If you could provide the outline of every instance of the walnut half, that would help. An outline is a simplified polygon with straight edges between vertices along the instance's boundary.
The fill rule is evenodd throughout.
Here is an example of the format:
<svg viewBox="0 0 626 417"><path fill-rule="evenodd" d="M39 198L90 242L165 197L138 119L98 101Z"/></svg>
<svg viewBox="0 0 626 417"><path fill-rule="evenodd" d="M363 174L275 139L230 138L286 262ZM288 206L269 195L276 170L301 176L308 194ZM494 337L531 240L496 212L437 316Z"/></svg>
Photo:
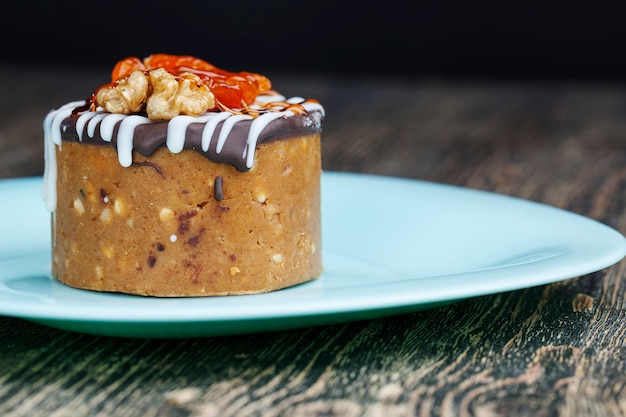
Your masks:
<svg viewBox="0 0 626 417"><path fill-rule="evenodd" d="M149 71L149 76L153 91L147 102L146 110L150 119L155 119L168 120L180 114L191 115L196 116L214 107L215 103L214 96L208 88L203 84L198 76L192 73L186 72L180 74L178 79L164 69L160 68Z"/></svg>
<svg viewBox="0 0 626 417"><path fill-rule="evenodd" d="M215 107L215 99L213 94L207 86L203 84L198 76L192 73L183 73L177 78L162 67L146 72L139 70L134 71L128 76L109 86L104 87L97 92L95 99L95 103L111 113L130 114L145 111L151 120L169 120L181 114L195 116L199 115Z"/></svg>
<svg viewBox="0 0 626 417"><path fill-rule="evenodd" d="M134 71L128 77L121 79L116 83L98 90L95 99L97 105L112 113L130 114L142 111L150 91L149 80L142 71Z"/></svg>

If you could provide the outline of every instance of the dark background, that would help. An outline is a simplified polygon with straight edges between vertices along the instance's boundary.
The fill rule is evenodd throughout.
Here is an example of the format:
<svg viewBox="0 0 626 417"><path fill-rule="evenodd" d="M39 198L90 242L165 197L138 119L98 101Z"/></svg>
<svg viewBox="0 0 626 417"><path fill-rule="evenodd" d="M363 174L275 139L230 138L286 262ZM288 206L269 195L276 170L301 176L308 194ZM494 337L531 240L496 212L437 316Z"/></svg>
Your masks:
<svg viewBox="0 0 626 417"><path fill-rule="evenodd" d="M497 2L446 1L413 2L375 1L347 2L323 0L307 1L239 1L76 2L61 1L36 4L24 1L12 4L12 12L3 11L0 22L4 44L2 60L36 65L59 64L73 67L86 66L112 67L115 62L129 55L142 57L154 52L196 55L224 69L258 71L316 71L347 74L386 73L392 75L407 75L448 77L583 79L626 79L626 3L578 2Z"/></svg>

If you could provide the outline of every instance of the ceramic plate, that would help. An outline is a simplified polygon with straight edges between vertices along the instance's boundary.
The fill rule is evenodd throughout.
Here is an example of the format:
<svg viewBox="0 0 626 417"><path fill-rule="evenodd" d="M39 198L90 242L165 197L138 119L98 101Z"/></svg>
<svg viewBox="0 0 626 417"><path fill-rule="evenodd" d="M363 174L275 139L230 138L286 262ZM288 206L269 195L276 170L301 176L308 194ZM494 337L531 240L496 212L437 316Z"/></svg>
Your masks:
<svg viewBox="0 0 626 417"><path fill-rule="evenodd" d="M556 208L502 195L441 184L388 177L332 172L325 172L322 179L323 253L325 272L315 281L272 293L223 297L162 299L118 294L100 293L70 288L50 278L50 216L40 198L41 178L0 179L0 315L12 316L63 329L101 335L132 337L193 337L248 333L330 324L415 311L466 298L550 283L594 272L620 261L626 255L626 239L617 231L594 220Z"/></svg>

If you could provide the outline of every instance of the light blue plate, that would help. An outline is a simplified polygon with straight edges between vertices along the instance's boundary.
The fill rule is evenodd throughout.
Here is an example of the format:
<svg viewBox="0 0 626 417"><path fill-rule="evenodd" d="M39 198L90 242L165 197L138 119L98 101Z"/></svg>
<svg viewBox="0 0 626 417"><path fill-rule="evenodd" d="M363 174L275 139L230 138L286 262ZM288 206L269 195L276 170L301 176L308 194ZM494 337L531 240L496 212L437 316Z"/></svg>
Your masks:
<svg viewBox="0 0 626 417"><path fill-rule="evenodd" d="M41 177L0 180L0 315L13 316L63 329L94 334L130 337L193 337L248 333L337 323L415 311L465 298L541 285L590 273L617 263L626 255L626 239L615 230L594 220L556 208L506 196L447 185L387 177L331 172L325 172L322 179L323 253L325 272L315 281L287 289L265 294L222 297L166 299L94 292L70 288L50 278L50 216L40 198Z"/></svg>

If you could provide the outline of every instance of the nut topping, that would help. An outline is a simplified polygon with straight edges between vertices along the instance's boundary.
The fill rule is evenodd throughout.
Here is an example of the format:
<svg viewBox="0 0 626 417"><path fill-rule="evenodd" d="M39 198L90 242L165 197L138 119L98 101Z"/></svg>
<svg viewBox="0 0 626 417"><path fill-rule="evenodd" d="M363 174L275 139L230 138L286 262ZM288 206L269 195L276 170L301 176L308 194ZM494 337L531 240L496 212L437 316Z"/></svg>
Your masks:
<svg viewBox="0 0 626 417"><path fill-rule="evenodd" d="M181 114L197 116L215 107L215 102L213 94L201 81L199 77L191 73L182 73L177 78L162 68L146 71L134 70L129 76L121 78L117 81L98 90L95 99L95 104L112 113L129 114L145 111L151 120L168 120Z"/></svg>
<svg viewBox="0 0 626 417"><path fill-rule="evenodd" d="M197 116L208 111L247 111L257 96L270 91L271 83L267 78L259 74L244 72L236 73L222 70L205 61L194 57L163 54L154 54L142 60L135 57L130 57L118 62L112 73L112 81L96 90L87 105L92 111L98 106L111 113L124 114L145 113L151 120L169 120L179 115Z"/></svg>

